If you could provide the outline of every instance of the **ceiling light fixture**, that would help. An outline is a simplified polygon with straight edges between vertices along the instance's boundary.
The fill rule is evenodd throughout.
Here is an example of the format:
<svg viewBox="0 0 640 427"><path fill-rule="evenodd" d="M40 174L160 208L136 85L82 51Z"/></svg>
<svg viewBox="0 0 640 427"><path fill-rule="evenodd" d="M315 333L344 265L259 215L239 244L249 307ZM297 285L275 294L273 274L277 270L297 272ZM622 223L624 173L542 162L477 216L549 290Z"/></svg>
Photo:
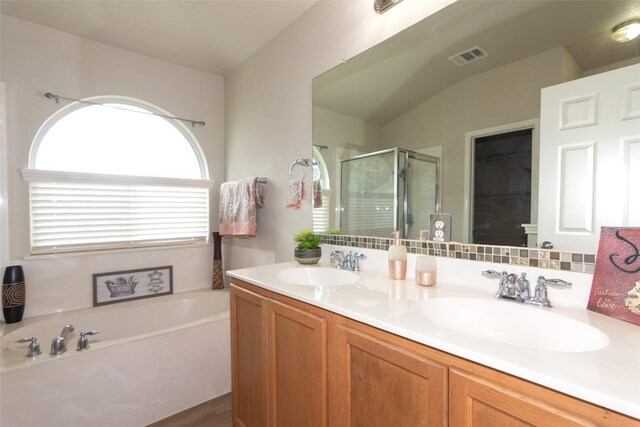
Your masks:
<svg viewBox="0 0 640 427"><path fill-rule="evenodd" d="M402 1L403 0L374 0L374 10L380 14Z"/></svg>
<svg viewBox="0 0 640 427"><path fill-rule="evenodd" d="M624 43L630 41L634 39L640 35L640 19L633 19L621 23L617 25L612 29L612 33L611 38L615 41L620 43Z"/></svg>

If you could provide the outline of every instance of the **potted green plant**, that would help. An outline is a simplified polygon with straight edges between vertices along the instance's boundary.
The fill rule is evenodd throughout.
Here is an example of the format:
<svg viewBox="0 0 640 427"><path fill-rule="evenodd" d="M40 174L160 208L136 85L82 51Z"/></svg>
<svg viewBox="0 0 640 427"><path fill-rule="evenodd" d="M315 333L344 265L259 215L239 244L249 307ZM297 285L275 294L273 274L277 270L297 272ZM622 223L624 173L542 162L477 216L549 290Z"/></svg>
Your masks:
<svg viewBox="0 0 640 427"><path fill-rule="evenodd" d="M319 235L312 232L312 230L304 230L294 235L294 240L298 243L294 251L294 258L301 264L315 264L321 259L321 247L319 246L321 239Z"/></svg>

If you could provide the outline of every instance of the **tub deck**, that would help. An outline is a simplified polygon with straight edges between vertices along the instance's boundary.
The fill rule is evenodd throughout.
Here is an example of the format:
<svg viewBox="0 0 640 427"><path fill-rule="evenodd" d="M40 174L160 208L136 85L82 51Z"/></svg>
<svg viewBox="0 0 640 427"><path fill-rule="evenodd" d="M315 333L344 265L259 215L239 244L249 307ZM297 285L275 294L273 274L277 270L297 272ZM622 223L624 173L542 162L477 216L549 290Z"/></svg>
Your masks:
<svg viewBox="0 0 640 427"><path fill-rule="evenodd" d="M228 291L203 290L45 316L29 319L5 329L3 337L0 425L8 427L90 425L94 427L137 427L151 424L230 392L231 388L229 302ZM69 339L67 352L57 357L48 355L51 340L49 328L53 328L55 337L66 323L74 324L76 329ZM14 337L37 332L43 354L34 359L26 359L26 344L13 346ZM90 337L90 348L82 353L75 350L79 330L104 329L100 335ZM122 329L141 333L131 336L121 333ZM144 326L131 327L130 322L141 322ZM167 323L167 318L179 319Z"/></svg>

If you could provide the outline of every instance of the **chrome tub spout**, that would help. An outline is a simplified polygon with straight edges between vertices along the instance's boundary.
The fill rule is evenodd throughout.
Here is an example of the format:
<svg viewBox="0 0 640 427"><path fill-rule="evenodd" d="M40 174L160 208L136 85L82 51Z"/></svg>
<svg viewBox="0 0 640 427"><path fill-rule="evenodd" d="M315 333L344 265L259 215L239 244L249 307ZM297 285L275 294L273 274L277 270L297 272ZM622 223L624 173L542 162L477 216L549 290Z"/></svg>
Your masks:
<svg viewBox="0 0 640 427"><path fill-rule="evenodd" d="M57 356L63 353L67 350L66 345L66 338L69 333L74 331L74 327L69 324L64 326L59 336L54 338L53 338L51 346L50 355Z"/></svg>

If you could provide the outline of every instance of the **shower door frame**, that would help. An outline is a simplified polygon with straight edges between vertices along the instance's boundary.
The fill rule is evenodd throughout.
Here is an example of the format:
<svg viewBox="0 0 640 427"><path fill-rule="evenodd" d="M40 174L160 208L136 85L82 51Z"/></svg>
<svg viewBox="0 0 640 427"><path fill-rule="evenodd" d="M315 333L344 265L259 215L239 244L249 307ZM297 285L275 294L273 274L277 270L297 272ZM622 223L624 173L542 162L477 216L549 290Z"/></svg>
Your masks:
<svg viewBox="0 0 640 427"><path fill-rule="evenodd" d="M435 213L441 213L441 203L440 184L441 178L440 161L439 157L432 156L405 149L397 149L400 151L404 151L406 157L405 160L407 169L411 158L435 164L436 169L435 174L436 178L435 187ZM403 238L407 238L408 232L407 218L410 213L409 195L409 186L407 177L408 171L405 173L404 214L403 232L402 234ZM431 223L427 223L427 230L429 225Z"/></svg>

